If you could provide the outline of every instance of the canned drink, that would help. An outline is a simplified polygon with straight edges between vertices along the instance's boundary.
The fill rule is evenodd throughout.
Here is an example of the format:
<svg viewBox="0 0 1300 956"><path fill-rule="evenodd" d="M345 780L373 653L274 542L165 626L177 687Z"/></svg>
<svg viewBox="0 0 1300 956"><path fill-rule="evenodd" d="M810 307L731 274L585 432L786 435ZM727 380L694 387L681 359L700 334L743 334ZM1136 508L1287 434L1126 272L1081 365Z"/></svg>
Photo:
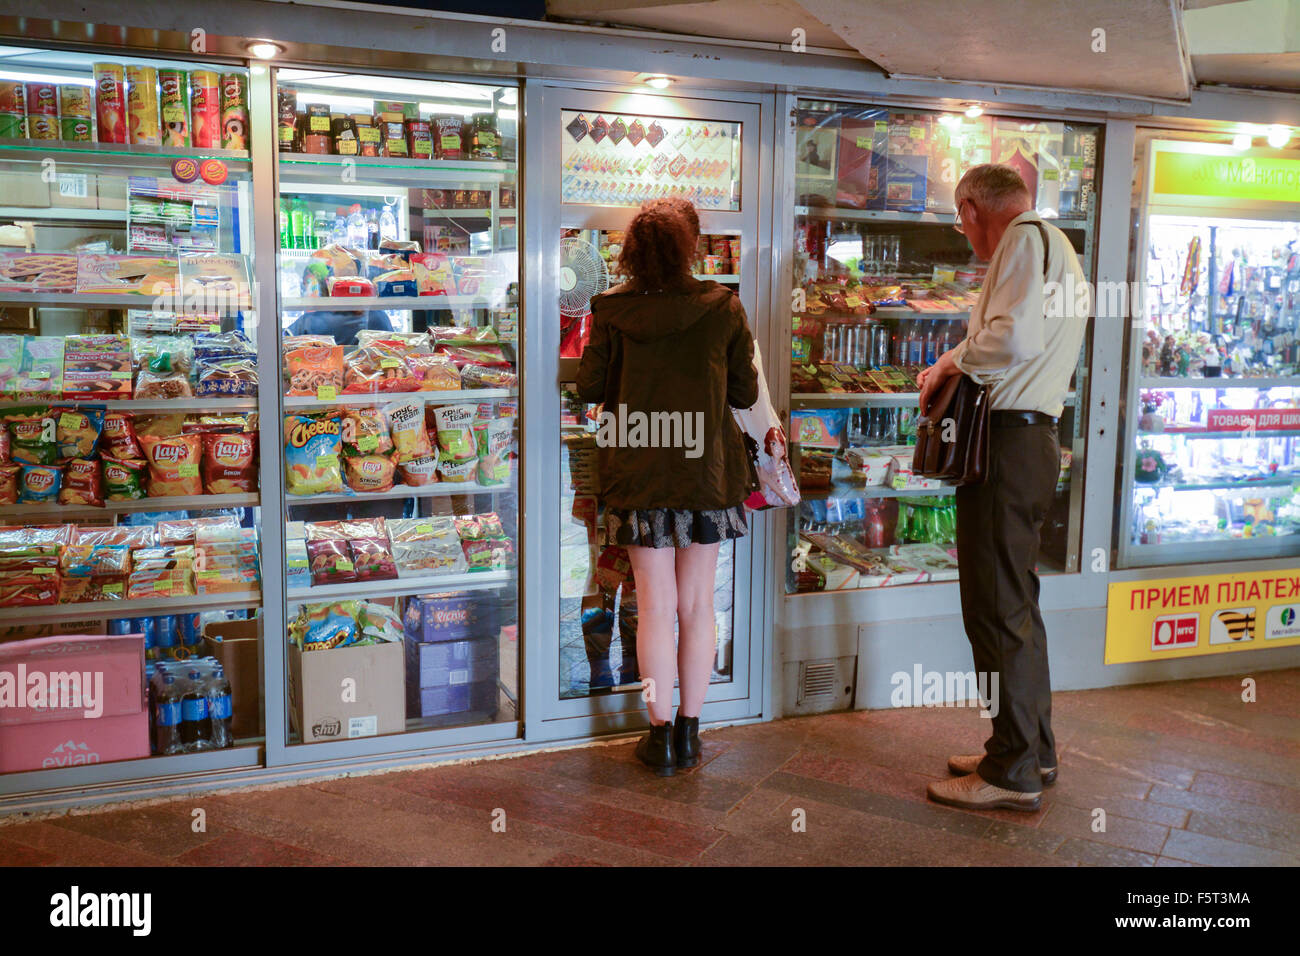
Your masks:
<svg viewBox="0 0 1300 956"><path fill-rule="evenodd" d="M220 77L215 71L197 70L190 74L190 97L191 117L190 134L192 146L202 148L217 148L221 146L220 97Z"/></svg>
<svg viewBox="0 0 1300 956"><path fill-rule="evenodd" d="M23 139L26 135L25 113L3 112L0 115L0 139Z"/></svg>
<svg viewBox="0 0 1300 956"><path fill-rule="evenodd" d="M134 619L128 618L117 618L108 621L107 634L117 636L138 633L134 629Z"/></svg>
<svg viewBox="0 0 1300 956"><path fill-rule="evenodd" d="M202 640L198 613L189 613L177 616L180 628L180 643L186 646L192 646L200 644Z"/></svg>
<svg viewBox="0 0 1300 956"><path fill-rule="evenodd" d="M154 638L155 646L161 648L168 648L177 646L179 642L179 633L175 616L170 615L153 616Z"/></svg>
<svg viewBox="0 0 1300 956"><path fill-rule="evenodd" d="M44 82L26 83L25 95L26 99L26 111L29 116L37 115L58 116L58 108L57 93L55 84Z"/></svg>
<svg viewBox="0 0 1300 956"><path fill-rule="evenodd" d="M130 141L134 144L145 145L161 145L161 140L156 67L132 65L126 68L128 88L128 113Z"/></svg>
<svg viewBox="0 0 1300 956"><path fill-rule="evenodd" d="M60 138L65 141L80 142L89 142L92 138L92 121L89 117L70 116L60 117Z"/></svg>
<svg viewBox="0 0 1300 956"><path fill-rule="evenodd" d="M27 116L27 135L30 140L57 140L60 136L60 125L58 117L44 114Z"/></svg>
<svg viewBox="0 0 1300 956"><path fill-rule="evenodd" d="M63 84L58 86L59 112L62 118L77 117L89 120L92 116L91 91L89 87L78 84Z"/></svg>
<svg viewBox="0 0 1300 956"><path fill-rule="evenodd" d="M239 150L248 149L248 131L249 125L246 77L241 73L230 73L221 75L221 144L223 148Z"/></svg>
<svg viewBox="0 0 1300 956"><path fill-rule="evenodd" d="M185 70L161 69L158 74L160 92L159 97L163 145L171 147L190 147L190 113L187 94L188 86L188 75Z"/></svg>
<svg viewBox="0 0 1300 956"><path fill-rule="evenodd" d="M19 81L0 81L0 113L10 114L14 113L25 114L26 110L26 97L24 84Z"/></svg>
<svg viewBox="0 0 1300 956"><path fill-rule="evenodd" d="M124 69L120 63L95 63L93 67L98 141L104 143L123 144L127 142L127 125Z"/></svg>

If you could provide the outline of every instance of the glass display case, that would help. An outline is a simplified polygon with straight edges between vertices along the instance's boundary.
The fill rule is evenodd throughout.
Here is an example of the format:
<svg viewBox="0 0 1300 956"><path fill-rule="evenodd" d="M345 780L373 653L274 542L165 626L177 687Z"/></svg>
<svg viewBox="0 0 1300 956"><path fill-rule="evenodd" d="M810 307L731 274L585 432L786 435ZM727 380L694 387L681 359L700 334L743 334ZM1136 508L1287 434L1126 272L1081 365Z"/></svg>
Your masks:
<svg viewBox="0 0 1300 956"><path fill-rule="evenodd" d="M919 372L961 341L985 272L964 238L953 230L955 186L966 169L984 162L1006 163L1019 171L1036 198L1037 211L1066 232L1091 277L1099 128L1091 124L919 111L804 100L796 109L790 396L790 454L804 499L787 526L786 590L792 593L897 585L957 579L953 487L912 474ZM1039 571L1070 572L1078 569L1089 336L1085 341L1060 426L1062 457L1056 500L1044 527Z"/></svg>
<svg viewBox="0 0 1300 956"><path fill-rule="evenodd" d="M278 290L282 338L284 507L286 515L289 743L298 744L479 724L512 723L518 719L518 264L516 247L517 89L509 87L284 69L276 73L279 192ZM354 697L339 702L339 675L355 678Z"/></svg>
<svg viewBox="0 0 1300 956"><path fill-rule="evenodd" d="M33 712L5 709L8 746L0 749L0 771L40 770L154 756L156 774L187 771L204 752L229 766L256 763L264 724L257 651L261 579L257 316L251 278L254 255L247 68L232 65L21 48L4 48L0 77L0 590L0 660L34 669L57 658L104 677L103 719L82 721L74 732L57 716L81 716L53 701Z"/></svg>
<svg viewBox="0 0 1300 956"><path fill-rule="evenodd" d="M1300 380L1297 376L1300 312L1300 203L1273 185L1300 170L1300 151L1234 148L1226 137L1173 141L1152 132L1142 139L1139 242L1133 260L1138 288L1145 294L1134 314L1129 357L1128 408L1119 532L1120 564L1132 566L1292 553L1300 526Z"/></svg>

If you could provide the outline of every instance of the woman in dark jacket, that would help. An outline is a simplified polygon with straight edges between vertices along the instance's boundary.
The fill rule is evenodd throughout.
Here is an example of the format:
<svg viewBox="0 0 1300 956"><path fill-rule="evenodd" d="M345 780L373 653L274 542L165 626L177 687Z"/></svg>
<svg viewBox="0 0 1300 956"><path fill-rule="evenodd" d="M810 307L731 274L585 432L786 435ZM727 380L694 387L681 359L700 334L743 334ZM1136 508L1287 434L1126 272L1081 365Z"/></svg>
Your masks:
<svg viewBox="0 0 1300 956"><path fill-rule="evenodd" d="M695 280L690 272L700 228L695 209L685 200L657 200L643 205L626 232L620 263L629 280L592 299L593 327L578 373L578 390L585 401L604 404L597 435L598 463L609 544L628 548L640 608L637 654L652 730L637 746L638 757L663 777L699 763L698 723L717 648L713 599L716 564L721 542L747 533L743 502L753 487L748 454L730 408L748 408L757 401L757 377L753 364L753 342L739 298L727 286ZM674 678L680 681L680 704L675 727L671 719ZM678 625L678 642L674 649L674 618Z"/></svg>

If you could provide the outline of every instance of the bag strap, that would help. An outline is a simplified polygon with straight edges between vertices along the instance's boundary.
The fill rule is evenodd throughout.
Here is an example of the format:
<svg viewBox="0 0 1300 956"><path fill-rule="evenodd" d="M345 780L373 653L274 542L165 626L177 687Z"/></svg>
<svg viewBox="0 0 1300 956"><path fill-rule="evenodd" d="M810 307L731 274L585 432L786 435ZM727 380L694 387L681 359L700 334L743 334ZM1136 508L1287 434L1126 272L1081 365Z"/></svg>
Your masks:
<svg viewBox="0 0 1300 956"><path fill-rule="evenodd" d="M1049 236L1044 224L1041 220L1031 220L1024 223L1036 227L1042 240L1044 249L1043 258L1043 276L1045 283L1048 275L1050 249Z"/></svg>

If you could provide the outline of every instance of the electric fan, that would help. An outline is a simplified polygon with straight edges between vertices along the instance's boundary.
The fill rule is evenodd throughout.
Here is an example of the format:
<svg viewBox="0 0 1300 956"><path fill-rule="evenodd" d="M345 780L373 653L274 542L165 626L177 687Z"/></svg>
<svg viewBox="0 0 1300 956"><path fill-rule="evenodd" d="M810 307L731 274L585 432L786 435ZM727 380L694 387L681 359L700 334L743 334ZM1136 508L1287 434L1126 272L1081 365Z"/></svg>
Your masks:
<svg viewBox="0 0 1300 956"><path fill-rule="evenodd" d="M607 267L597 248L589 242L575 237L566 237L561 240L559 278L559 303L561 315L577 319L588 313L591 298L609 288L609 279Z"/></svg>

